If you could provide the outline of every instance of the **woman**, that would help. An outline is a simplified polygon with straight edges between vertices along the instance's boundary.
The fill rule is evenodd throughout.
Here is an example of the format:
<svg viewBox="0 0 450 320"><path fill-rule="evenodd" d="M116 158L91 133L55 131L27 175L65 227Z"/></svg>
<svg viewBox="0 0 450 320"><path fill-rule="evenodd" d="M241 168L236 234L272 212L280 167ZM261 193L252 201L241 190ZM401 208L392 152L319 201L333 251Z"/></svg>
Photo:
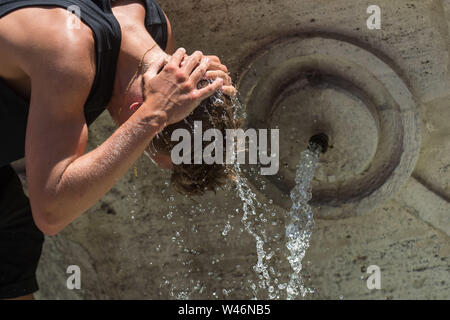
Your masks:
<svg viewBox="0 0 450 320"><path fill-rule="evenodd" d="M188 57L184 49L179 49L173 54L174 42L169 20L155 1L30 0L26 1L0 0L0 133L3 138L0 156L0 298L30 298L38 288L35 273L41 252L44 234L55 235L92 206L118 182L159 133L186 118L201 102L220 90L229 95L235 93L226 69L217 57L204 55L198 51ZM88 136L88 126L107 108L118 125L118 129L99 147L84 154ZM21 184L10 163L25 156L29 199L24 195ZM164 153L153 152L155 161L165 167L172 167ZM80 13L80 24L67 23L75 17L65 9L69 7ZM197 84L204 78L213 79L207 85L198 89ZM146 72L141 71L145 64Z"/></svg>

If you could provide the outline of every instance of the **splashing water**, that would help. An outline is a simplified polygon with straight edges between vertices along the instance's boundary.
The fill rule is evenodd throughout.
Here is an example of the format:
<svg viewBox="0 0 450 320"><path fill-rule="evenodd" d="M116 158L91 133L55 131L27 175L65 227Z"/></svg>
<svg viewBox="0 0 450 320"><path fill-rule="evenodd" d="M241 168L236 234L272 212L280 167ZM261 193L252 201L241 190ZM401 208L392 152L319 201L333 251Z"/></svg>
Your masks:
<svg viewBox="0 0 450 320"><path fill-rule="evenodd" d="M256 194L253 192L246 179L243 175L239 164L237 160L233 167L236 177L237 193L242 202L243 207L242 208L243 214L241 221L245 229L256 241L257 258L257 262L253 269L258 274L259 279L258 286L250 280L249 281L250 286L253 291L254 297L256 299L258 288L268 289L269 293L269 298L273 299L277 296L273 291L273 287L271 284L271 279L268 266L265 260L270 260L270 254L267 254L264 246L267 241L267 239L263 225L263 223L267 221L262 212L258 217L257 212L257 208L262 208L261 204L257 199ZM246 118L245 112L243 112L242 107L237 97L233 97L232 101L235 118ZM229 219L222 233L225 237L232 228L229 221L235 215L233 214L228 217ZM255 224L262 224L262 228L255 227ZM240 211L237 209L236 213Z"/></svg>
<svg viewBox="0 0 450 320"><path fill-rule="evenodd" d="M248 233L255 238L257 253L257 262L253 270L258 273L260 281L259 280L258 286L263 289L272 287L271 284L271 279L269 274L268 267L264 260L266 259L266 252L264 248L265 240L265 233L263 228L260 236L252 227L252 220L258 222L258 220L256 209L259 203L254 192L253 193L246 180L243 176L239 164L235 164L235 170L237 177L236 185L238 195L242 201L243 205L243 215L241 221ZM251 287L256 298L257 292L257 288L255 284L251 282ZM269 291L269 298L272 299L276 297Z"/></svg>
<svg viewBox="0 0 450 320"><path fill-rule="evenodd" d="M314 225L314 219L312 210L308 203L312 196L311 191L311 182L314 176L314 172L317 166L320 148L310 148L303 152L299 163L297 167L295 182L295 186L291 192L290 196L292 201L292 206L289 215L290 221L286 228L286 234L287 242L286 246L290 253L288 260L294 272L290 276L290 280L286 289L287 293L287 299L293 299L300 294L304 297L308 293L313 293L313 290L304 287L303 280L300 273L302 269L302 261L310 244L310 240Z"/></svg>
<svg viewBox="0 0 450 320"><path fill-rule="evenodd" d="M280 298L279 290L286 290L286 299L291 300L300 295L304 298L307 293L314 293L313 289L305 288L301 275L302 267L302 261L309 247L311 235L314 227L314 219L312 210L308 203L311 198L311 182L314 176L314 172L318 162L319 153L319 149L313 150L308 149L301 154L301 159L297 167L295 186L291 193L292 206L288 216L289 221L286 227L286 237L287 241L286 246L289 252L288 261L293 271L289 278L289 283L278 283L275 290L270 274L276 273L268 267L267 262L271 257L273 253L267 253L265 247L267 240L265 233L264 224L265 220L262 214L257 215L257 210L261 205L255 194L251 189L246 179L242 175L241 169L238 164L234 167L238 178L236 182L238 195L242 202L243 208L243 215L241 221L248 233L256 239L257 261L253 271L258 272L260 281L256 284L250 282L255 298L259 289L267 289L269 299ZM258 224L258 230L255 230L254 224Z"/></svg>
<svg viewBox="0 0 450 320"><path fill-rule="evenodd" d="M275 274L273 268L267 266L267 261L271 259L273 252L267 254L265 247L267 240L264 225L265 219L263 214L257 215L257 209L262 207L267 211L267 206L262 206L243 175L238 162L234 166L236 177L237 193L242 202L243 215L241 221L248 233L256 239L257 261L254 269L259 275L258 286L249 280L255 299L259 288L267 289L269 299L280 298L279 290L286 290L286 296L288 300L295 299L299 294L303 297L308 293L314 293L313 289L305 288L301 275L302 267L302 261L309 247L311 235L314 227L314 219L312 210L308 203L312 196L311 191L311 184L317 164L321 147L311 143L308 149L301 153L301 159L297 166L295 185L290 195L292 202L292 206L288 216L289 221L286 227L286 246L289 252L288 261L293 271L289 278L289 283L278 283L278 279L274 279L276 286L272 285L270 274ZM235 115L242 109L238 99L233 100ZM225 236L231 228L229 221L224 230L223 235ZM260 225L255 230L255 224Z"/></svg>
<svg viewBox="0 0 450 320"><path fill-rule="evenodd" d="M257 276L256 282L248 279L249 288L253 293L253 299L257 299L260 293L270 299L278 299L282 298L295 299L300 295L304 298L307 293L314 293L313 289L305 288L301 275L303 259L309 246L311 236L314 226L313 212L307 202L311 199L311 183L318 160L319 147L311 147L301 154L301 159L297 167L295 186L291 193L292 206L287 217L288 221L285 229L280 230L276 238L277 247L271 247L270 231L267 218L276 214L270 205L273 201L269 199L268 204L260 202L247 179L238 162L233 166L236 176L236 193L242 203L241 207L228 215L228 220L221 234L226 237L233 228L231 221L236 215L242 214L241 221L242 225L241 232L246 232L255 239L257 259L253 269ZM173 284L170 287L167 279L165 285L169 289L171 297L178 299L185 299L195 292L202 294L206 287L199 283L193 287L180 286ZM284 246L278 241L282 239L284 233L286 237L287 259L286 266L290 265L293 273L278 270L279 264L274 255L280 254ZM232 99L235 118L247 118L238 99ZM181 235L177 233L173 240L177 245L182 246L185 250ZM222 293L226 296L232 292L223 289ZM173 206L167 218L171 220ZM218 298L218 292L212 292L213 297ZM290 274L282 279L282 274Z"/></svg>

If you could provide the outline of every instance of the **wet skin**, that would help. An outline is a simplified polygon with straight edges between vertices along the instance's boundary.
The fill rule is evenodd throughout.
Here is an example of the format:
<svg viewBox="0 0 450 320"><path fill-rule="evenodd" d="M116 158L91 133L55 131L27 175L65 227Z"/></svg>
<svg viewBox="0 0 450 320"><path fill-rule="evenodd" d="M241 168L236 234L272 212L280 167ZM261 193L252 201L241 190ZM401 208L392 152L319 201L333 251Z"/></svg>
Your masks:
<svg viewBox="0 0 450 320"><path fill-rule="evenodd" d="M34 221L40 230L48 235L55 235L92 206L120 180L142 153L147 150L153 138L168 125L182 120L204 99L213 94L216 90L233 91L227 69L217 57L204 55L200 51L190 55L181 49L173 53L174 46L173 35L169 40L168 53L161 50L147 32L144 25L145 9L139 1L115 1L113 12L122 27L122 39L112 97L107 108L119 127L104 143L85 154L88 132L84 117L84 105L89 94L95 75L95 45L92 30L81 22L81 29L69 29L61 27L66 25L67 13L63 8L49 7L28 7L14 11L3 17L0 29L0 77L17 92L30 100L30 106L26 137L25 154L29 195ZM127 92L127 87L146 51L153 47L145 62L149 64L149 70L139 77L145 78L147 99L143 101L139 78ZM195 84L206 75L216 80L208 87L198 90ZM158 155L154 159L161 167L168 168L171 164L169 155Z"/></svg>

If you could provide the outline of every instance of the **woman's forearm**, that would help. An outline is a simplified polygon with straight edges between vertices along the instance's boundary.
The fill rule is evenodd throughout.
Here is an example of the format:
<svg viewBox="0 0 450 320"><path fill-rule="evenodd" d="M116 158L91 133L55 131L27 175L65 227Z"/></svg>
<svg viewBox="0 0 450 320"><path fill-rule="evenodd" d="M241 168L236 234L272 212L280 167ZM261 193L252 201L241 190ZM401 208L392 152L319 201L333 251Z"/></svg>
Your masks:
<svg viewBox="0 0 450 320"><path fill-rule="evenodd" d="M143 106L124 123L101 145L73 161L64 171L57 185L51 195L40 203L45 203L45 208L39 208L40 214L40 228L45 230L50 235L57 233L91 207L115 185L126 173L144 151L156 134L164 128L166 120L162 114L144 114L147 108Z"/></svg>

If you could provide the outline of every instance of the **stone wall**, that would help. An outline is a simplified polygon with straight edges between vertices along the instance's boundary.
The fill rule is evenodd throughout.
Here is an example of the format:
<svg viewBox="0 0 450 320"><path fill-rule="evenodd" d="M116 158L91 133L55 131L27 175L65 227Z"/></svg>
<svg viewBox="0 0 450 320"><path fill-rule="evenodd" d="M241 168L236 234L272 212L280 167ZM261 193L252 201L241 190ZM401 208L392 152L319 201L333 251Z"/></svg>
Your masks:
<svg viewBox="0 0 450 320"><path fill-rule="evenodd" d="M379 0L375 2L382 8L382 30L368 30L366 26L367 8L373 1L347 0L338 1L320 0L159 0L171 20L178 43L190 51L199 49L206 53L219 55L237 80L258 51L279 39L312 33L334 35L353 42L387 61L407 84L415 99L421 118L422 140L419 160L412 176L394 197L366 214L343 219L327 220L317 219L310 248L304 261L304 278L307 286L316 290L306 299L450 299L450 130L449 51L450 1L446 0ZM241 203L231 185L225 190L193 199L181 197L168 184L169 173L160 171L143 156L137 163L138 177L131 171L96 205L56 237L47 237L38 273L41 290L36 297L42 299L145 299L204 298L245 299L254 297L249 282L259 280L253 268L256 262L255 240L243 229ZM264 226L268 235L267 250L275 252L268 264L277 268L279 282L287 281L290 271L284 247L284 225L287 211L272 204ZM114 125L106 112L89 130L89 149L98 146L114 131ZM73 264L81 267L83 289L71 291L66 288L66 267ZM381 290L367 290L367 269L371 264L380 266L382 275ZM233 228L226 236L221 235L228 221ZM264 194L257 194L262 203L269 204ZM260 289L256 297L265 298L268 294Z"/></svg>

